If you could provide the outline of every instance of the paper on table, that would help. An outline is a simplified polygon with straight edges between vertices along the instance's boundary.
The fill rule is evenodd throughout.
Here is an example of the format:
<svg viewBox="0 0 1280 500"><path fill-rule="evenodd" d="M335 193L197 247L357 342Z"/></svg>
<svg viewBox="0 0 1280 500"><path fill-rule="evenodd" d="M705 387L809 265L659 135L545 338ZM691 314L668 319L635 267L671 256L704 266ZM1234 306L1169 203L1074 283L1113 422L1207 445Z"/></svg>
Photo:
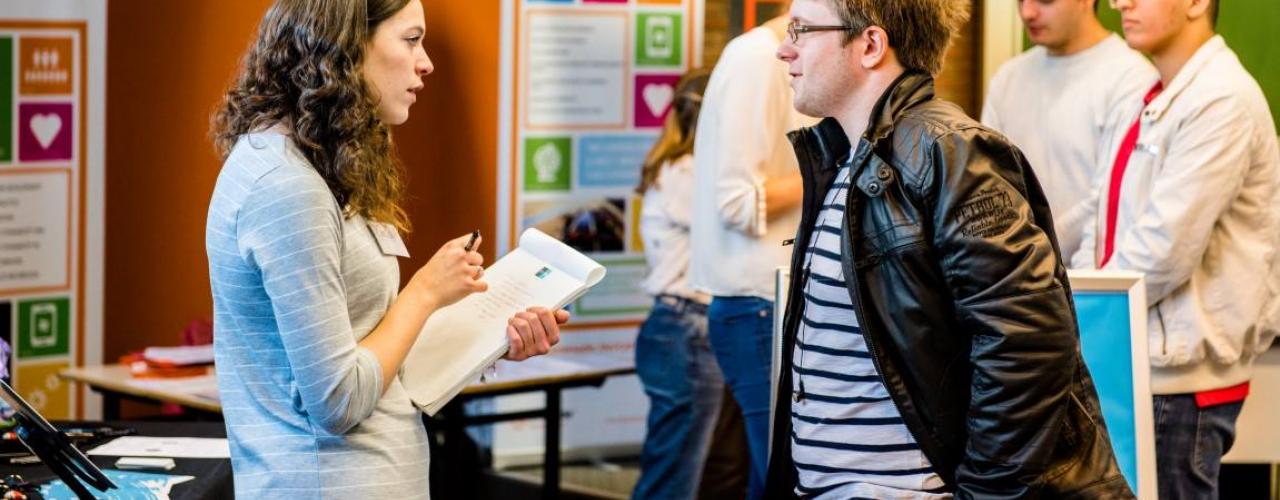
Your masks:
<svg viewBox="0 0 1280 500"><path fill-rule="evenodd" d="M157 437L137 436L122 436L89 451L87 455L104 456L164 457L181 458L230 458L228 441L224 438Z"/></svg>
<svg viewBox="0 0 1280 500"><path fill-rule="evenodd" d="M147 347L144 351L144 358L149 361L167 363L180 366L198 364L209 364L214 362L214 352L212 343L207 345L168 347Z"/></svg>
<svg viewBox="0 0 1280 500"><path fill-rule="evenodd" d="M484 276L489 286L489 291L470 295L457 303L432 314L406 358L401 375L402 381L414 404L432 416L468 384L477 379L485 368L491 365L507 351L506 321L517 312L536 306L558 309L570 303L600 281L606 272L604 267L561 242L535 229L528 229L521 236L518 247L486 269Z"/></svg>

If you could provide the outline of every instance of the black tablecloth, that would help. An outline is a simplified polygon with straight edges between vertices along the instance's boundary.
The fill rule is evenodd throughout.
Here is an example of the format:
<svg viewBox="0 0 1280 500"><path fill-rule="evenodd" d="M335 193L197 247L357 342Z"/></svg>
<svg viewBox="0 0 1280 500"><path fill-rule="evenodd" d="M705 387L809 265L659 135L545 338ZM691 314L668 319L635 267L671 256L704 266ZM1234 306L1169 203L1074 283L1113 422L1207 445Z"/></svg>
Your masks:
<svg viewBox="0 0 1280 500"><path fill-rule="evenodd" d="M175 458L175 469L167 471L138 471L194 476L195 479L173 486L170 498L180 500L234 498L231 463L228 459L205 459ZM222 422L148 422L125 421L105 423L115 427L128 427L136 430L138 436L169 437L225 437L225 428ZM12 474L20 475L29 482L42 484L57 477L43 464L22 465L10 464L5 459L0 465L0 477ZM88 456L98 467L104 469L114 468L114 464L118 457ZM90 426L101 424L100 422L53 422L60 427L66 424Z"/></svg>

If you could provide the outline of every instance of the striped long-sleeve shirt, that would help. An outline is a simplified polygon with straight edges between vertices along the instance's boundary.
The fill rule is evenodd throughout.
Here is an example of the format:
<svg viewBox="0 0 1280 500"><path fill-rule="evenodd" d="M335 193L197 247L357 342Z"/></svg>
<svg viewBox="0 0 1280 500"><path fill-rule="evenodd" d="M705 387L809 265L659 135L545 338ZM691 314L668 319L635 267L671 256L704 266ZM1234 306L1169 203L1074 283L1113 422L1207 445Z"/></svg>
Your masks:
<svg viewBox="0 0 1280 500"><path fill-rule="evenodd" d="M380 365L372 353L356 344L378 324L397 294L399 275L396 257L384 255L364 218L344 215L324 181L284 135L270 131L243 136L226 160L218 179L208 213L206 241L215 314L215 353L220 393L230 446L237 497L305 499L359 496L365 498L408 498L428 496L428 441L421 419L398 380L383 394Z"/></svg>
<svg viewBox="0 0 1280 500"><path fill-rule="evenodd" d="M944 485L909 432L879 376L862 336L841 265L840 230L844 220L845 202L850 184L850 166L846 161L840 169L827 193L804 257L810 275L803 288L804 310L793 358L793 392L798 398L792 402L792 457L798 472L797 494L803 497L842 499L867 498L879 499L940 500L952 497L943 491Z"/></svg>

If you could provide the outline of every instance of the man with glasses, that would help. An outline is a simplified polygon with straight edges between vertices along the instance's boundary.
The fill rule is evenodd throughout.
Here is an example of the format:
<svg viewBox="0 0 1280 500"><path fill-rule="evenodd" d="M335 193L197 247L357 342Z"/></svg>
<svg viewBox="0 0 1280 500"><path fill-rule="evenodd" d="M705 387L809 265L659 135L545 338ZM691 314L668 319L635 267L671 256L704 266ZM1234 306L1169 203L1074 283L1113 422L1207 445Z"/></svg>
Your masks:
<svg viewBox="0 0 1280 500"><path fill-rule="evenodd" d="M794 154L786 140L786 132L809 123L791 107L786 66L772 56L783 36L787 20L781 16L730 41L721 55L708 82L696 131L694 151L694 194L691 230L692 247L689 282L696 289L712 296L708 311L708 337L727 386L741 411L749 450L748 498L760 498L767 455L775 269L785 264L791 251L781 243L795 233L802 191Z"/></svg>
<svg viewBox="0 0 1280 500"><path fill-rule="evenodd" d="M768 480L767 497L936 499L961 498L1132 498L1113 456L1089 373L1082 360L1065 267L1060 262L1046 200L1023 154L1003 136L980 125L953 104L935 98L933 81L952 37L967 21L969 0L796 0L791 7L791 35L778 49L778 57L789 64L796 108L805 115L827 117L818 125L791 134L806 191L793 259Z"/></svg>
<svg viewBox="0 0 1280 500"><path fill-rule="evenodd" d="M1159 492L1161 499L1216 498L1221 458L1235 439L1235 423L1249 389L1252 362L1269 347L1274 339L1280 230L1280 155L1274 122L1262 91L1214 27L1220 0L1113 0L1112 5L1120 11L1127 44L1151 58L1160 75L1148 81L1145 97L1132 100L1120 109L1122 126L1102 146L1109 154L1079 251L1071 261L1075 267L1138 271L1144 274L1146 289Z"/></svg>
<svg viewBox="0 0 1280 500"><path fill-rule="evenodd" d="M1099 145L1110 133L1112 125L1108 120L1117 108L1140 99L1157 75L1149 62L1101 24L1096 13L1098 0L1023 0L1018 2L1019 14L1029 40L1037 46L1003 64L990 82L982 112L982 123L1008 136L1026 156L1041 182L1051 207L1062 255L1069 258L1078 247L1085 222L1082 217L1092 200L1087 198L1101 164Z"/></svg>

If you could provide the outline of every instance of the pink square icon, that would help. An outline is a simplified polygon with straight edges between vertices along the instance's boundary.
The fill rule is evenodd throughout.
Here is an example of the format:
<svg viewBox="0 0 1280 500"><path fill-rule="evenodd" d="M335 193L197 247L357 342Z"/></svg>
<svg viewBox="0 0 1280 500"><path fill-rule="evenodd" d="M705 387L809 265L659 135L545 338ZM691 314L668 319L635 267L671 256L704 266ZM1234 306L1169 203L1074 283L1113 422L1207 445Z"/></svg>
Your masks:
<svg viewBox="0 0 1280 500"><path fill-rule="evenodd" d="M18 151L19 161L37 161L68 160L72 158L73 133L74 129L72 103L20 103L19 107L18 136Z"/></svg>
<svg viewBox="0 0 1280 500"><path fill-rule="evenodd" d="M634 110L635 128L662 127L663 121L670 110L679 76L670 74L665 75L641 74L636 76L634 90Z"/></svg>

